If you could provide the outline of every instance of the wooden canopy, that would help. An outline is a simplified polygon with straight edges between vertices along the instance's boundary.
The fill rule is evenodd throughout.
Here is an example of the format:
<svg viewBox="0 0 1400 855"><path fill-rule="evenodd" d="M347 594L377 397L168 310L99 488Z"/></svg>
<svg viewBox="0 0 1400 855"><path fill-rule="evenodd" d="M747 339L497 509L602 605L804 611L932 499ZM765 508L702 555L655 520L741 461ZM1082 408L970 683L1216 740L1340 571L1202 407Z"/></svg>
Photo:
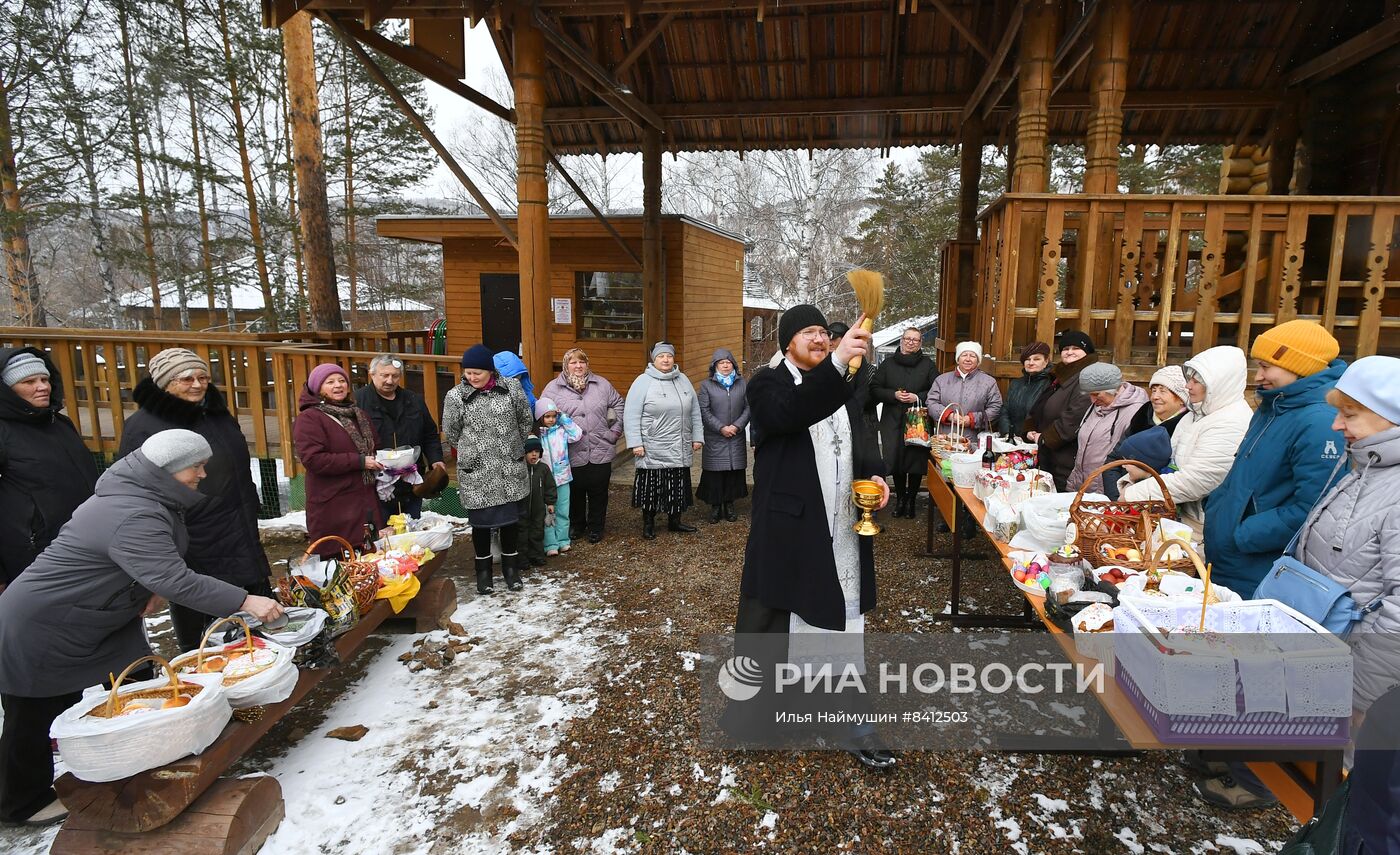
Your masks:
<svg viewBox="0 0 1400 855"><path fill-rule="evenodd" d="M886 147L957 142L964 117L983 116L987 141L1008 142L1015 134L1017 40L1033 0L599 0L264 0L265 20L275 26L301 8L371 25L385 17L410 17L422 31L430 18L486 19L508 72L512 67L515 29L531 7L548 49L544 121L557 154L640 151L647 126L661 132L666 150ZM1122 130L1124 142L1261 142L1268 136L1273 112L1310 78L1341 70L1400 41L1400 29L1383 0L1138 0L1132 4ZM1051 141L1082 141L1089 126L1093 19L1101 0L1059 2L1048 132ZM396 56L428 74L460 63L432 44Z"/></svg>

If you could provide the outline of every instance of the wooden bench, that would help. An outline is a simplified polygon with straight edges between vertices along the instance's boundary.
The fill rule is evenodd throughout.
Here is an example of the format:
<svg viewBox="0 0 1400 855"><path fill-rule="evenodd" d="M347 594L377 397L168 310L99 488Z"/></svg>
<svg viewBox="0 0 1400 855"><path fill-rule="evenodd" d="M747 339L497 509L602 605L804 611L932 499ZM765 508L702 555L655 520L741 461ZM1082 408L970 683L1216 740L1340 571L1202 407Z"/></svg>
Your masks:
<svg viewBox="0 0 1400 855"><path fill-rule="evenodd" d="M255 722L230 721L218 739L202 753L118 781L91 784L66 773L55 782L55 789L70 813L49 851L55 855L90 855L94 853L168 853L172 855L230 855L254 852L276 828L284 812L280 787L271 776L228 780L221 776L334 669L302 670L289 698L266 707L263 716ZM441 559L440 555L420 568L421 592L396 616L386 600L378 600L353 628L338 638L335 645L343 666L354 659L368 638L387 620L413 620L415 632L434 630L455 608L455 587L449 578L433 579Z"/></svg>

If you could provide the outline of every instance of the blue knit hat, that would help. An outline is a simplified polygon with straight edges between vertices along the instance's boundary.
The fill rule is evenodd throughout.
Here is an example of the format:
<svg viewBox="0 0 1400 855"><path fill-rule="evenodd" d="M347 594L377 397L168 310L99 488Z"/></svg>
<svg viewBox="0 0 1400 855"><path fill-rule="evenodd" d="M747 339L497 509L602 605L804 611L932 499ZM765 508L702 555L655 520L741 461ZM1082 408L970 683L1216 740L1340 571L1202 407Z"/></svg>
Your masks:
<svg viewBox="0 0 1400 855"><path fill-rule="evenodd" d="M493 352L483 344L476 344L464 352L460 363L462 368L489 371L495 371Z"/></svg>
<svg viewBox="0 0 1400 855"><path fill-rule="evenodd" d="M1400 359L1386 356L1368 356L1360 359L1347 368L1336 384L1335 388L1394 424L1400 425Z"/></svg>

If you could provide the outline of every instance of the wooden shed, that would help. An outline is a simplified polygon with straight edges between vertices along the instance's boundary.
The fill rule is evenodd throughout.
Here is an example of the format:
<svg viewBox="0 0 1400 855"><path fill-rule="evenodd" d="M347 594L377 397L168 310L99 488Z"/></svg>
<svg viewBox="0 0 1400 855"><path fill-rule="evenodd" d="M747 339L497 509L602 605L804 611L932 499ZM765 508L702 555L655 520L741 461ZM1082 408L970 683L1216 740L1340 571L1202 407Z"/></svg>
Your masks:
<svg viewBox="0 0 1400 855"><path fill-rule="evenodd" d="M552 371L560 371L563 353L575 345L585 349L596 372L608 378L623 393L645 366L651 343L643 339L642 269L592 215L551 215L549 248L552 324ZM458 354L476 342L484 342L494 350L519 351L521 337L519 255L487 217L383 216L376 221L380 236L437 243L443 246L444 294L448 327L448 353ZM667 339L676 345L681 369L696 381L705 374L714 349L725 346L737 355L744 352L743 278L744 240L717 227L683 216L662 217L665 295L661 310ZM625 242L640 247L643 228L642 216L609 216L609 220ZM542 387L547 378L536 378L536 387Z"/></svg>

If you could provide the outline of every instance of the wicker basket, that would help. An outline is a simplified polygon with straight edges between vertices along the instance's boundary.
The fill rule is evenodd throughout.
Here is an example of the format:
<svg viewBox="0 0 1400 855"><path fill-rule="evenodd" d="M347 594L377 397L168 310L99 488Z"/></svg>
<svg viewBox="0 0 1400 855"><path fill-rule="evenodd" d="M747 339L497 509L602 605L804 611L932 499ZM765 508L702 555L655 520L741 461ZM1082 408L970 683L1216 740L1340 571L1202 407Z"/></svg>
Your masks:
<svg viewBox="0 0 1400 855"><path fill-rule="evenodd" d="M379 571L373 562L361 560L353 545L340 536L330 535L314 541L306 549L301 560L309 560L318 546L328 541L337 541L343 546L342 555L338 560L340 567L347 572L359 614L363 616L373 607L380 585ZM285 605L302 605L294 589L299 584L292 575L277 578L278 598Z"/></svg>
<svg viewBox="0 0 1400 855"><path fill-rule="evenodd" d="M1176 506L1165 483L1155 469L1138 460L1120 460L1104 464L1086 477L1070 506L1070 518L1076 529L1076 542L1082 557L1095 567L1111 564L1144 571L1153 563L1149 557L1138 561L1106 558L1101 551L1102 546L1133 548L1145 553L1148 539L1158 518L1176 519ZM1161 489L1162 498L1143 501L1086 501L1084 497L1086 487L1107 470L1125 465L1135 465L1149 471ZM1195 569L1190 557L1167 562L1156 562L1161 569L1182 570Z"/></svg>
<svg viewBox="0 0 1400 855"><path fill-rule="evenodd" d="M1197 551L1188 543L1179 539L1169 539L1159 544L1149 556L1144 569L1149 578L1159 578L1166 571L1171 570L1185 573L1202 579L1206 573L1206 566ZM1169 562L1162 560L1162 556L1173 546L1181 547L1187 557Z"/></svg>
<svg viewBox="0 0 1400 855"><path fill-rule="evenodd" d="M954 423L946 434L939 431L944 417L950 410L959 415L963 414L960 405L953 403L945 406L933 422L931 430L930 445L931 451L940 458L945 458L955 453L967 453L971 451L971 440L966 437L964 426Z"/></svg>
<svg viewBox="0 0 1400 855"><path fill-rule="evenodd" d="M230 658L240 655L248 655L251 660L258 649L253 641L251 629L243 618L234 615L212 622L204 633L197 650L180 655L170 661L170 666L181 673L201 673L207 656L214 654L215 648L207 648L210 639L216 629L225 624L235 624L241 627L244 633L244 642L241 649L234 651L225 650L220 654ZM223 681L225 685L235 684L264 671L276 664L275 656L266 663L231 677L226 674Z"/></svg>
<svg viewBox="0 0 1400 855"><path fill-rule="evenodd" d="M157 655L149 655L134 661L112 680L112 686L105 701L87 712L85 716L108 719L115 717L119 711L118 701L161 698L168 694L172 699L183 693L192 698L203 690L202 685L181 681L168 661ZM124 692L120 692L121 685L136 667L148 661L162 667L169 676L169 687L153 688Z"/></svg>

